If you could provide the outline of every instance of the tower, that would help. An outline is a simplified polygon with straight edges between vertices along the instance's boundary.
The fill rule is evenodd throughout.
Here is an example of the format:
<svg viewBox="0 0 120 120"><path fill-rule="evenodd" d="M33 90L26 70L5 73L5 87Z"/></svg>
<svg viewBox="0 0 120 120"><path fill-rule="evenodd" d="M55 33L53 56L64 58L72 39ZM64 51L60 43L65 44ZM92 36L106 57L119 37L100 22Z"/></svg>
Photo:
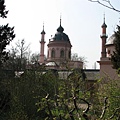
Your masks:
<svg viewBox="0 0 120 120"><path fill-rule="evenodd" d="M116 70L112 68L112 64L109 56L107 55L109 54L113 54L111 53L115 50L113 49L114 47L113 43L114 39L114 35L113 35L109 38L107 42L106 41L107 37L108 37L106 33L107 24L106 26L105 21L105 15L104 17L104 21L101 27L102 27L102 35L100 36L102 41L102 47L100 61L96 61L99 63L100 67L100 78L101 76L104 80L108 80L108 78L115 79L117 78Z"/></svg>
<svg viewBox="0 0 120 120"><path fill-rule="evenodd" d="M40 63L43 64L44 63L44 59L45 55L44 54L44 50L45 38L45 34L46 34L44 30L44 23L43 26L43 31L41 33L41 38L40 45L41 45L40 52Z"/></svg>
<svg viewBox="0 0 120 120"><path fill-rule="evenodd" d="M102 46L101 55L101 59L106 57L106 47L105 47L107 36L106 31L107 25L105 23L105 14L104 16L104 21L101 27L102 27L102 35L100 36L102 41Z"/></svg>
<svg viewBox="0 0 120 120"><path fill-rule="evenodd" d="M67 60L70 60L71 56L71 48L72 46L69 38L67 34L65 32L64 34L64 29L61 24L61 17L60 19L60 25L57 29L57 31L53 37L49 40L49 42L47 46L48 46L48 50L47 61L53 61L57 63L58 65Z"/></svg>

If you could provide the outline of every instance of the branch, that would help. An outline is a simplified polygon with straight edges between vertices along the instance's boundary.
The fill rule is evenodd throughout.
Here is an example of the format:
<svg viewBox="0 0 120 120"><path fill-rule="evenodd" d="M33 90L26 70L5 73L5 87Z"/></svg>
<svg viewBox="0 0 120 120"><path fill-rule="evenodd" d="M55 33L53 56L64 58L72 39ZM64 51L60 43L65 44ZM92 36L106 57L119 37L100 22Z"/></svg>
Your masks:
<svg viewBox="0 0 120 120"><path fill-rule="evenodd" d="M93 0L95 1L91 0L87 0L91 2L96 2L101 5L105 7L113 10L119 13L120 13L120 10L116 9L110 2L109 0L102 0L105 2L109 4L110 5L106 5L98 0Z"/></svg>
<svg viewBox="0 0 120 120"><path fill-rule="evenodd" d="M50 116L50 119L53 120L53 116L50 108L48 98L49 100L49 95L48 93L46 97L45 97L47 104L48 111Z"/></svg>
<svg viewBox="0 0 120 120"><path fill-rule="evenodd" d="M83 111L83 115L82 116L86 119L84 120L89 120L89 118L87 114L90 108L90 103L86 101L86 100L81 98L81 100L82 100L88 105L86 109Z"/></svg>
<svg viewBox="0 0 120 120"><path fill-rule="evenodd" d="M77 104L76 97L73 97L74 106L77 112L78 117L80 120L80 113L79 115Z"/></svg>
<svg viewBox="0 0 120 120"><path fill-rule="evenodd" d="M106 104L108 104L107 99L109 98L105 97L104 102L104 107L101 115L100 118L101 119L104 117L106 110L109 106Z"/></svg>
<svg viewBox="0 0 120 120"><path fill-rule="evenodd" d="M110 118L110 119L114 118L115 114L116 116L117 111L120 112L120 107L118 108L116 108L113 114Z"/></svg>

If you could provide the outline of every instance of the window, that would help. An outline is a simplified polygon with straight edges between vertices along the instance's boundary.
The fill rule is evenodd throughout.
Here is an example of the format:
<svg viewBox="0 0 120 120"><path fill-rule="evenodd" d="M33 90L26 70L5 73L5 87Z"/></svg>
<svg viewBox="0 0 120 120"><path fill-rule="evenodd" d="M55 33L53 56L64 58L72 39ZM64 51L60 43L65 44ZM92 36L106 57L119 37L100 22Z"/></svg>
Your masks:
<svg viewBox="0 0 120 120"><path fill-rule="evenodd" d="M51 56L53 58L55 58L55 51L56 50L52 49Z"/></svg>
<svg viewBox="0 0 120 120"><path fill-rule="evenodd" d="M71 59L71 51L69 51L68 58Z"/></svg>
<svg viewBox="0 0 120 120"><path fill-rule="evenodd" d="M63 59L64 55L64 50L61 50L60 53L60 57L62 57Z"/></svg>
<svg viewBox="0 0 120 120"><path fill-rule="evenodd" d="M108 52L109 55L111 53L109 49Z"/></svg>

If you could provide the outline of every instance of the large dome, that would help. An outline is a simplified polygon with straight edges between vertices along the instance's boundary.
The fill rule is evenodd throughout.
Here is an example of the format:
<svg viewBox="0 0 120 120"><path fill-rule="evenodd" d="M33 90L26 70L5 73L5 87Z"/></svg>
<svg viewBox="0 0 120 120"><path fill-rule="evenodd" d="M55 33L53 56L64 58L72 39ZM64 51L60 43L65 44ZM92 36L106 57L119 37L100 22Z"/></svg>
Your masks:
<svg viewBox="0 0 120 120"><path fill-rule="evenodd" d="M64 34L66 33L61 32L57 32L57 34L56 32L53 38L52 37L53 41L69 41L69 39L68 35Z"/></svg>
<svg viewBox="0 0 120 120"><path fill-rule="evenodd" d="M64 30L64 29L61 25L61 18L60 21L60 25L57 29L57 31L52 39L52 41L66 41L70 42L69 39L68 35L63 32Z"/></svg>

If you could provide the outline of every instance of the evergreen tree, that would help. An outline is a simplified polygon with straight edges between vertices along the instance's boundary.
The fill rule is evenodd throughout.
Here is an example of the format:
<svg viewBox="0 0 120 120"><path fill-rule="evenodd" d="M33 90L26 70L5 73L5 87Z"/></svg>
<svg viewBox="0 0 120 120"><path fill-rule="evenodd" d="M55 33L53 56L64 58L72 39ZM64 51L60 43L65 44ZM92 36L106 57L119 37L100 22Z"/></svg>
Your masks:
<svg viewBox="0 0 120 120"><path fill-rule="evenodd" d="M0 25L0 70L2 68L2 64L8 59L8 52L6 51L6 47L15 37L14 31L14 27L9 27L8 24L6 25ZM7 18L7 16L6 16L8 12L7 10L6 12L6 6L4 5L5 1L4 0L0 0L0 18Z"/></svg>
<svg viewBox="0 0 120 120"><path fill-rule="evenodd" d="M120 26L117 26L117 31L114 32L115 38L114 42L115 50L113 53L113 55L111 55L111 61L113 65L113 68L117 69L120 68Z"/></svg>

